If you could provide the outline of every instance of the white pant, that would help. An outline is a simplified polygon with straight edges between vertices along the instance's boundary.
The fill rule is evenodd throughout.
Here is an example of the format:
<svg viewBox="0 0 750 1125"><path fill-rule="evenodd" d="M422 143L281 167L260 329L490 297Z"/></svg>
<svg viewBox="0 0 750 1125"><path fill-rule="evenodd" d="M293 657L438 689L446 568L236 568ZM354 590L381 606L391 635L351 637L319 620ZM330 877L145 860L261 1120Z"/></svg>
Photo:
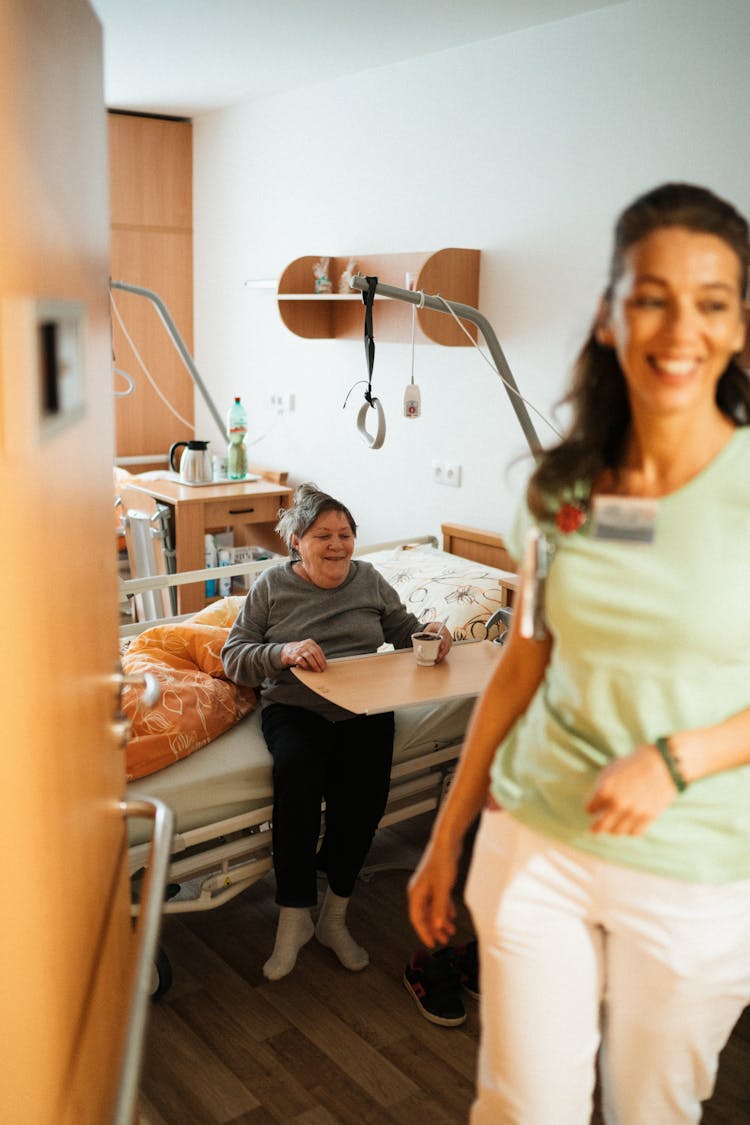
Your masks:
<svg viewBox="0 0 750 1125"><path fill-rule="evenodd" d="M503 812L485 811L476 840L466 893L479 940L482 1028L472 1125L583 1125L590 1121L597 1052L601 1044L600 1065L604 1117L608 1125L679 1125L700 1122L701 1102L712 1094L719 1053L750 996L750 880L716 886L685 883L606 863L532 832Z"/></svg>

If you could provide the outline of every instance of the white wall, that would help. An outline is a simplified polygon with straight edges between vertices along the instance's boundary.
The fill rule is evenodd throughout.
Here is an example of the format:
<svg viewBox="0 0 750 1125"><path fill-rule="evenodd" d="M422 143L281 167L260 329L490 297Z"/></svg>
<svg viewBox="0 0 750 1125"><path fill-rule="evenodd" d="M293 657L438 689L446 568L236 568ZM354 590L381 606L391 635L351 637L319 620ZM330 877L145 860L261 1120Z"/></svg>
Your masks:
<svg viewBox="0 0 750 1125"><path fill-rule="evenodd" d="M306 341L291 334L281 323L273 291L244 288L246 278L278 277L288 261L305 254L365 254L461 246L481 248L480 308L493 324L521 391L547 414L565 389L568 368L589 325L605 273L613 218L636 194L668 178L705 183L750 213L747 112L750 101L750 4L745 0L631 0L620 5L501 38L365 73L356 81L337 81L200 117L195 122L195 332L197 364L222 411L236 392L248 403L253 435L268 434L250 451L255 462L289 469L293 482L312 479L348 504L360 522L360 542L438 530L441 519L501 530L507 527L526 469L507 466L526 446L499 380L473 350L419 346L414 377L422 389L423 417L415 422L400 415L410 368L409 345L377 343L374 387L387 409L388 435L381 451L369 450L354 429L362 387L341 410L347 390L366 370L360 341ZM431 459L458 461L464 469L460 490L431 483ZM267 403L273 389L295 394L296 412L276 419ZM198 431L218 443L216 430L199 402ZM539 421L539 437L548 442L552 433Z"/></svg>

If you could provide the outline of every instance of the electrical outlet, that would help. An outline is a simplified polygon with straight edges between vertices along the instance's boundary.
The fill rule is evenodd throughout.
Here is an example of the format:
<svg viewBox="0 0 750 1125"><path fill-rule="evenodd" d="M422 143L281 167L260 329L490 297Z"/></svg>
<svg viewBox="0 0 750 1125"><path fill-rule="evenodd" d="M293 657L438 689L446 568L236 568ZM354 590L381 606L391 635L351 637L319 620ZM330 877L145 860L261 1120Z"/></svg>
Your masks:
<svg viewBox="0 0 750 1125"><path fill-rule="evenodd" d="M462 470L461 465L453 462L446 462L444 465L444 479L443 483L455 487L460 487L461 483L461 474Z"/></svg>
<svg viewBox="0 0 750 1125"><path fill-rule="evenodd" d="M454 487L460 487L461 481L461 465L453 462L444 462L437 460L433 460L431 464L431 474L432 482Z"/></svg>
<svg viewBox="0 0 750 1125"><path fill-rule="evenodd" d="M290 393L277 391L270 394L270 407L280 414L289 413L294 410L294 395Z"/></svg>

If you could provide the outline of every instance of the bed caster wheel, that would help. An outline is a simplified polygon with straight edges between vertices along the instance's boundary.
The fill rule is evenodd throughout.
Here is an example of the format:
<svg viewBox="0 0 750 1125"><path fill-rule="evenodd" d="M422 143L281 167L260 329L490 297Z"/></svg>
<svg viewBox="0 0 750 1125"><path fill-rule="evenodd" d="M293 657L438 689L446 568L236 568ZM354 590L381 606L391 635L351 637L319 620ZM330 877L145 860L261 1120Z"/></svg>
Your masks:
<svg viewBox="0 0 750 1125"><path fill-rule="evenodd" d="M168 957L162 948L158 948L156 958L152 966L150 997L152 1001L158 999L168 991L172 983L172 973L171 964Z"/></svg>

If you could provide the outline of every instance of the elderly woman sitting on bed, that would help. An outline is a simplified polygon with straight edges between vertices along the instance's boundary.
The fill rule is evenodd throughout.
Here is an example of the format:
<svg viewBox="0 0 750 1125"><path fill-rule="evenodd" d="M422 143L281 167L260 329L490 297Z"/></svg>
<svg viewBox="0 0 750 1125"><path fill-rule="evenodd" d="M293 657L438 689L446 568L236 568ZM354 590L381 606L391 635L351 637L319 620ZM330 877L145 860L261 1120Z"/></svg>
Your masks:
<svg viewBox="0 0 750 1125"><path fill-rule="evenodd" d="M322 944L332 949L344 967L357 972L369 963L368 953L353 939L346 926L346 909L356 880L385 807L388 794L394 731L393 713L355 717L302 684L291 671L293 665L316 673L325 670L327 659L375 652L386 641L401 649L409 646L412 632L436 629L436 624L423 626L402 604L397 593L370 563L352 560L356 526L348 508L310 483L298 488L294 506L283 514L277 528L290 550L290 560L259 574L221 652L226 674L238 684L261 685L262 729L273 760L273 856L280 912L274 950L262 968L267 979L280 979L293 969L300 948L315 935ZM309 911L317 902L316 868L327 873L328 887L316 926ZM438 660L450 649L450 634L443 628ZM326 802L325 834L319 850L321 800Z"/></svg>

